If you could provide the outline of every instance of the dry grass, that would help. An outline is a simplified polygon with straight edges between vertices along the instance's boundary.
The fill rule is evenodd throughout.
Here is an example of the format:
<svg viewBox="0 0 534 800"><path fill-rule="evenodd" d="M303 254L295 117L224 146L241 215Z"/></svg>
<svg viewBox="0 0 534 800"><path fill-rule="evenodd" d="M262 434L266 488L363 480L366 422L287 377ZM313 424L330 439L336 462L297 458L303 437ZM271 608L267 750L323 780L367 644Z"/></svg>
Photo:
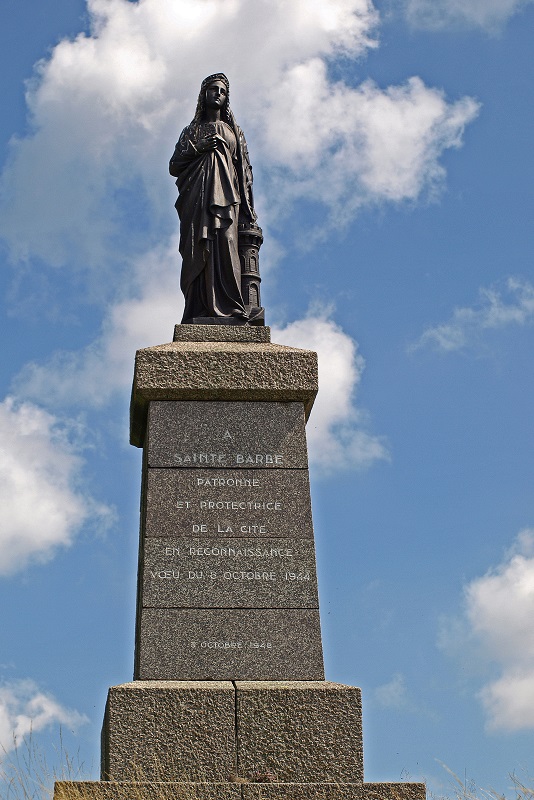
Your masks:
<svg viewBox="0 0 534 800"><path fill-rule="evenodd" d="M467 778L462 779L444 764L440 764L450 777L450 791L444 794L429 793L429 800L534 800L534 782L527 777L522 779L514 773L509 774L510 785L509 790L504 794L493 789L479 786L473 781Z"/></svg>
<svg viewBox="0 0 534 800"><path fill-rule="evenodd" d="M49 800L53 797L54 781L67 781L88 780L89 771L81 760L78 753L73 757L65 750L61 729L58 743L54 748L54 765L50 762L42 750L37 746L31 733L20 740L13 738L13 747L8 751L3 747L0 751L0 800Z"/></svg>
<svg viewBox="0 0 534 800"><path fill-rule="evenodd" d="M31 734L19 741L15 740L9 752L0 750L0 800L53 800L55 781L62 782L55 800L90 800L92 796L98 800L129 800L187 800L193 796L201 800L212 800L214 782L197 778L196 786L190 783L191 777L183 777L181 782L166 783L162 773L154 766L149 777L132 767L131 783L94 783L89 770L77 754L73 757L66 751L60 730L58 744L54 748L53 765L37 746ZM442 765L450 779L450 790L439 794L429 791L428 800L534 800L534 782L528 777L522 780L515 774L511 774L509 791L503 794L491 789L480 787L468 779L461 780L447 765ZM248 785L251 790L256 782L259 792L258 797L262 796L260 784L276 783L276 776L261 771L247 779L234 775L228 776L228 782Z"/></svg>

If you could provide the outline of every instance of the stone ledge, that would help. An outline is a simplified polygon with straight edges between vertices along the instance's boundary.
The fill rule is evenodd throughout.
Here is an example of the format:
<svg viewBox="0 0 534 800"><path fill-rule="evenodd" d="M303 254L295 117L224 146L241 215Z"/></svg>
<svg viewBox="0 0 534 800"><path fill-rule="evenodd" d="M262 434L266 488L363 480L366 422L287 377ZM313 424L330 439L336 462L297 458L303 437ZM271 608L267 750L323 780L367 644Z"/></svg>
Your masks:
<svg viewBox="0 0 534 800"><path fill-rule="evenodd" d="M425 784L407 783L354 784L346 783L277 783L259 784L252 783L243 785L242 800L425 800L426 794Z"/></svg>
<svg viewBox="0 0 534 800"><path fill-rule="evenodd" d="M270 327L266 326L234 325L213 325L191 324L176 324L174 330L173 341L190 342L257 342L270 342Z"/></svg>
<svg viewBox="0 0 534 800"><path fill-rule="evenodd" d="M148 405L151 400L206 400L287 402L292 401L302 402L308 418L318 389L317 353L311 351L267 343L220 341L180 341L137 350L130 411L130 443L141 448L144 442Z"/></svg>
<svg viewBox="0 0 534 800"><path fill-rule="evenodd" d="M118 782L112 781L90 782L59 781L55 783L53 800L242 800L241 785L232 783L197 783L175 782Z"/></svg>
<svg viewBox="0 0 534 800"><path fill-rule="evenodd" d="M152 782L82 782L60 781L55 783L54 800L425 800L426 786L421 783L387 783L361 784L319 783L204 783Z"/></svg>

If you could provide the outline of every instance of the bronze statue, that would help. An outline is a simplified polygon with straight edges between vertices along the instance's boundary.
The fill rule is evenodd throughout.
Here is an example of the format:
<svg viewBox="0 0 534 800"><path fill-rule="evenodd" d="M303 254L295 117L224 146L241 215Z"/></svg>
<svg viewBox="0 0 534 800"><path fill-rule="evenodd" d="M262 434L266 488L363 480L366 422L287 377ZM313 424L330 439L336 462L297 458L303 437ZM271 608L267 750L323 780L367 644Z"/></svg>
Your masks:
<svg viewBox="0 0 534 800"><path fill-rule="evenodd" d="M202 83L193 120L182 132L169 165L170 174L176 177L179 194L176 207L180 220L180 251L182 258L181 287L185 297L183 323L216 321L234 324L263 324L263 311L260 307L258 253L262 238L253 204L252 173L245 137L236 122L229 105L229 81L223 73L207 76Z"/></svg>

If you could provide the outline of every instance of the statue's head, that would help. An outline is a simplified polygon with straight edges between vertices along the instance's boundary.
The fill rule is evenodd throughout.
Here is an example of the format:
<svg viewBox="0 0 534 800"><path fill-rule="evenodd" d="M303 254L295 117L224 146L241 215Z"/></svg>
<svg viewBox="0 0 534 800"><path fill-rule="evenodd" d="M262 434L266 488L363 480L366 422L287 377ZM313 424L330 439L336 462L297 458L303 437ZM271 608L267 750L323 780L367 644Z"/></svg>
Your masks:
<svg viewBox="0 0 534 800"><path fill-rule="evenodd" d="M230 117L229 100L229 82L227 77L222 73L216 73L205 78L202 82L198 99L194 121L198 123L204 119L206 108L206 101L214 101L214 96L218 93L221 111L221 119L229 121ZM208 99L208 92L210 92L210 98Z"/></svg>

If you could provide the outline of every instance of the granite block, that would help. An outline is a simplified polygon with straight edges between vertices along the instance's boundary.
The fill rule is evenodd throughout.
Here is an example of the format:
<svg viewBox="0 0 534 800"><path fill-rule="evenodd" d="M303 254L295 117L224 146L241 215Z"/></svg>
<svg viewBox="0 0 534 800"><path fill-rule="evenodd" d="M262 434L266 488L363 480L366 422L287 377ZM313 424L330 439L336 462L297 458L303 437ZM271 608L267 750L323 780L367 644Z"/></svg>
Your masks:
<svg viewBox="0 0 534 800"><path fill-rule="evenodd" d="M330 682L295 681L291 682L238 681L236 685L238 774L247 778L258 772L270 772L281 782L363 783L363 751L360 689Z"/></svg>
<svg viewBox="0 0 534 800"><path fill-rule="evenodd" d="M308 418L317 392L317 353L269 343L204 341L196 342L179 341L137 351L130 409L130 443L141 448L144 443L148 403L157 400L172 400L297 402L303 406Z"/></svg>
<svg viewBox="0 0 534 800"><path fill-rule="evenodd" d="M363 800L425 800L426 796L426 786L424 783L412 782L382 782L378 783L364 783L363 787L364 791Z"/></svg>
<svg viewBox="0 0 534 800"><path fill-rule="evenodd" d="M212 539L168 537L164 539L145 538L143 550L143 586L142 607L172 608L318 608L317 583L313 540L275 539Z"/></svg>
<svg viewBox="0 0 534 800"><path fill-rule="evenodd" d="M155 401L150 404L148 428L147 467L168 467L192 469L221 468L242 469L307 468L307 451L304 427L305 422L303 407L301 403L164 401Z"/></svg>
<svg viewBox="0 0 534 800"><path fill-rule="evenodd" d="M299 680L322 681L324 676L319 614L318 609L211 609L207 610L142 608L138 620L135 680L244 680L253 679L270 681Z"/></svg>
<svg viewBox="0 0 534 800"><path fill-rule="evenodd" d="M226 781L235 768L235 692L231 682L188 682L136 681L113 687L109 690L102 732L102 777L107 780L118 781L136 780L151 781Z"/></svg>
<svg viewBox="0 0 534 800"><path fill-rule="evenodd" d="M362 800L362 784L312 783L250 783L242 786L242 800Z"/></svg>
<svg viewBox="0 0 534 800"><path fill-rule="evenodd" d="M263 469L247 470L217 470L148 468L147 472L145 537L160 537L192 534L194 530L193 526L206 525L206 534L224 536L227 528L232 528L231 536L268 536L300 538L313 538L311 507L308 472L300 469L292 470ZM249 531L251 525L266 531Z"/></svg>
<svg viewBox="0 0 534 800"><path fill-rule="evenodd" d="M379 800L425 800L426 793L424 784L400 783L362 784L312 783L250 783L246 784L226 783L164 783L76 782L63 781L55 783L54 800Z"/></svg>
<svg viewBox="0 0 534 800"><path fill-rule="evenodd" d="M220 342L269 343L271 339L269 326L242 326L187 324L177 324L174 328L173 342Z"/></svg>
<svg viewBox="0 0 534 800"><path fill-rule="evenodd" d="M252 783L243 785L242 800L425 800L426 794L426 788L424 784L410 783L351 784L329 783L298 783Z"/></svg>
<svg viewBox="0 0 534 800"><path fill-rule="evenodd" d="M59 781L55 783L53 800L242 800L241 785L228 783L149 782L116 782L112 781L88 782Z"/></svg>

